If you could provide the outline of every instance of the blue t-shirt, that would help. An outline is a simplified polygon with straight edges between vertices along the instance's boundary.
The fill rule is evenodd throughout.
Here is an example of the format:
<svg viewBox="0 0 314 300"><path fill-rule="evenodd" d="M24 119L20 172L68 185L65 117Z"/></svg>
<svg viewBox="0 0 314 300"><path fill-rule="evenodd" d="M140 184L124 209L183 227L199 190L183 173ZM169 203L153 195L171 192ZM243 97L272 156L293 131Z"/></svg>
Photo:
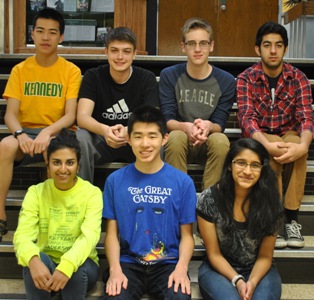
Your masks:
<svg viewBox="0 0 314 300"><path fill-rule="evenodd" d="M192 179L186 174L165 163L161 170L153 174L144 174L137 170L133 163L127 166L114 172L107 178L104 191L104 203L103 218L112 219L117 221L119 233L121 251L120 256L120 261L124 262L139 263L148 265L160 262L165 263L177 263L179 254L180 234L180 225L192 223L196 221L196 191Z"/></svg>

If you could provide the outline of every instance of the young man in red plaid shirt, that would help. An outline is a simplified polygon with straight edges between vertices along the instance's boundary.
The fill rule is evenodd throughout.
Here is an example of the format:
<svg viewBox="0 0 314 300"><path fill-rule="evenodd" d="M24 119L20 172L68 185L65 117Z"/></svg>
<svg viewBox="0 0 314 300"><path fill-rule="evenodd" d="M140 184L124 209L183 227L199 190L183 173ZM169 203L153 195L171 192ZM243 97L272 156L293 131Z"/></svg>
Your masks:
<svg viewBox="0 0 314 300"><path fill-rule="evenodd" d="M301 71L289 64L284 62L283 58L288 48L287 30L280 24L273 22L267 22L259 28L256 38L255 50L262 60L246 70L237 77L238 120L244 137L250 137L257 140L263 144L270 154L272 166L278 176L279 188L284 200L285 216L284 237L278 235L276 243L276 248L282 248L286 246L300 248L304 246L304 239L300 232L301 226L298 222L298 213L303 196L306 177L307 157L309 147L313 137L313 118L311 84L305 75Z"/></svg>

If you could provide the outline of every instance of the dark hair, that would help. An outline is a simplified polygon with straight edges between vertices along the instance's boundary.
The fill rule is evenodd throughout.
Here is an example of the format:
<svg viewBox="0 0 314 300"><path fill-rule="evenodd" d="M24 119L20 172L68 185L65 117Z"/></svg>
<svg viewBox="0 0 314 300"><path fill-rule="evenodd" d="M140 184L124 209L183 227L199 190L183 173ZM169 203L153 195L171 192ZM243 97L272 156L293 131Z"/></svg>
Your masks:
<svg viewBox="0 0 314 300"><path fill-rule="evenodd" d="M47 157L48 161L49 161L51 154L56 151L61 149L68 148L73 150L76 152L77 160L79 163L81 156L81 151L80 144L76 136L75 132L66 128L63 128L59 134L55 138L51 139L50 143L47 150Z"/></svg>
<svg viewBox="0 0 314 300"><path fill-rule="evenodd" d="M282 37L285 48L288 46L288 38L287 31L285 28L285 27L278 23L271 21L269 21L265 23L258 29L256 36L256 38L255 45L259 47L260 47L263 39L263 36L269 34L273 33L278 34Z"/></svg>
<svg viewBox="0 0 314 300"><path fill-rule="evenodd" d="M57 21L59 24L59 30L61 35L64 34L65 24L64 19L60 12L52 8L50 8L49 7L41 10L36 14L33 20L33 30L35 30L36 24L38 19L40 18L47 19L51 19Z"/></svg>
<svg viewBox="0 0 314 300"><path fill-rule="evenodd" d="M127 42L132 44L134 48L135 51L137 47L137 42L136 37L133 31L126 27L118 27L116 28L111 29L107 35L105 43L105 44L107 48L111 42L116 41Z"/></svg>
<svg viewBox="0 0 314 300"><path fill-rule="evenodd" d="M165 118L160 109L149 105L141 105L136 108L132 113L128 121L128 134L131 135L135 123L138 122L149 123L153 123L157 125L163 137L167 133L167 129L166 122Z"/></svg>
<svg viewBox="0 0 314 300"><path fill-rule="evenodd" d="M225 232L231 229L233 225L233 211L235 195L235 191L234 180L232 174L232 161L241 151L248 149L257 154L262 165L260 177L256 183L252 188L245 202L250 200L249 209L246 218L248 225L248 230L250 238L261 238L266 235L270 235L275 234L279 224L279 220L283 213L283 208L278 189L277 178L269 163L269 154L263 145L259 142L250 138L243 138L234 142L226 156L219 185L219 193L220 195L218 205L220 213L222 217L222 227ZM245 204L243 203L242 210Z"/></svg>
<svg viewBox="0 0 314 300"><path fill-rule="evenodd" d="M185 42L186 36L187 33L192 30L198 29L202 29L208 32L210 41L212 41L213 37L213 32L212 28L209 23L205 20L200 18L191 18L187 20L181 30L181 36L182 42Z"/></svg>

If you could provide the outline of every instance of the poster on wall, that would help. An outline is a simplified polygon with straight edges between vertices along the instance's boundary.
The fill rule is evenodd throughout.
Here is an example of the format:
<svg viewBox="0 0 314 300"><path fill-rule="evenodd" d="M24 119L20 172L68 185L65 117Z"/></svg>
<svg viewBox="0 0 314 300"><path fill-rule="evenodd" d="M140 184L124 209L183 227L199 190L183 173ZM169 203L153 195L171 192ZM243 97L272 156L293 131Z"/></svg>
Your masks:
<svg viewBox="0 0 314 300"><path fill-rule="evenodd" d="M56 9L58 11L63 12L64 10L64 0L47 0L47 7L50 7Z"/></svg>
<svg viewBox="0 0 314 300"><path fill-rule="evenodd" d="M63 7L65 12L76 12L77 3L76 0L66 0L64 1L64 5Z"/></svg>
<svg viewBox="0 0 314 300"><path fill-rule="evenodd" d="M91 5L91 12L114 12L114 0L92 0Z"/></svg>
<svg viewBox="0 0 314 300"><path fill-rule="evenodd" d="M97 22L96 20L88 19L89 20L75 19L65 19L65 24L64 41L95 41L96 28Z"/></svg>
<svg viewBox="0 0 314 300"><path fill-rule="evenodd" d="M84 11L88 11L89 7L89 5L88 0L77 0L77 11L84 12Z"/></svg>
<svg viewBox="0 0 314 300"><path fill-rule="evenodd" d="M29 6L31 11L37 12L44 8L45 6L46 8L46 0L29 0Z"/></svg>

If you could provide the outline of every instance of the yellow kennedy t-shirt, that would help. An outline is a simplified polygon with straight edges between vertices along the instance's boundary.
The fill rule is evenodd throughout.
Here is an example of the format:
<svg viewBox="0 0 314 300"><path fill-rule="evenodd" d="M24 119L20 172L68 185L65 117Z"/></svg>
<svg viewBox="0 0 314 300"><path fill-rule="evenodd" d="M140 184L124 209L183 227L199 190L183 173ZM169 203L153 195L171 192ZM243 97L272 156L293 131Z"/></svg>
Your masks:
<svg viewBox="0 0 314 300"><path fill-rule="evenodd" d="M35 56L32 56L15 66L12 70L3 95L4 99L14 98L20 101L20 108L18 117L22 127L33 128L41 128L51 125L60 119L64 114L66 101L69 99L77 98L81 82L81 71L77 66L63 58L59 57L55 64L49 67L42 67L36 61Z"/></svg>

